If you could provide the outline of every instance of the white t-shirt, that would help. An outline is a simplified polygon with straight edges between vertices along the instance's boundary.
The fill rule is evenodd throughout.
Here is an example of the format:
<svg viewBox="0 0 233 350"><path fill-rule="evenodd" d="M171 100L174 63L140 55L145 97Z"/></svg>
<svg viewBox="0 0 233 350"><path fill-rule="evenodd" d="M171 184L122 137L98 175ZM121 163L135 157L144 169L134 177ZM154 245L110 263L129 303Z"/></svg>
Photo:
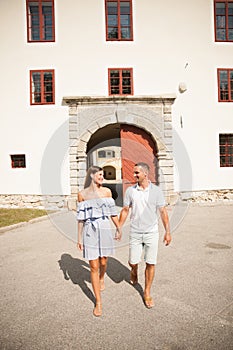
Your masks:
<svg viewBox="0 0 233 350"><path fill-rule="evenodd" d="M131 209L131 214L130 218L131 222L131 230L134 232L141 232L139 233L148 232L153 232L158 230L158 225L157 208L165 206L165 202L163 194L161 189L157 186L149 182L149 186L145 190L141 189L137 184L128 188L126 191L124 201L124 206L129 206Z"/></svg>

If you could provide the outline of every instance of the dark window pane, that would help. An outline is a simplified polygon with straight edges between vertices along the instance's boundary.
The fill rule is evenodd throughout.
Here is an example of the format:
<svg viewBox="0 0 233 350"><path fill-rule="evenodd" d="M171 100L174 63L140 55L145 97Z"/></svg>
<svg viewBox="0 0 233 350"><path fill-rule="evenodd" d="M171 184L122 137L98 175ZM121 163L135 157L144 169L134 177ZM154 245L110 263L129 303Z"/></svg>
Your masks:
<svg viewBox="0 0 233 350"><path fill-rule="evenodd" d="M128 85L129 87L130 83L130 78L124 78L123 81L123 85Z"/></svg>
<svg viewBox="0 0 233 350"><path fill-rule="evenodd" d="M217 32L217 37L216 35L217 40L221 41L225 41L226 39L226 31L224 30L218 29Z"/></svg>
<svg viewBox="0 0 233 350"><path fill-rule="evenodd" d="M117 39L118 39L118 28L108 28L108 38Z"/></svg>
<svg viewBox="0 0 233 350"><path fill-rule="evenodd" d="M39 28L33 28L31 33L32 35L32 40L40 40L40 35Z"/></svg>
<svg viewBox="0 0 233 350"><path fill-rule="evenodd" d="M121 30L121 34L122 38L126 39L130 39L131 35L130 28L122 28Z"/></svg>
<svg viewBox="0 0 233 350"><path fill-rule="evenodd" d="M229 29L228 34L228 40L233 41L233 29Z"/></svg>
<svg viewBox="0 0 233 350"><path fill-rule="evenodd" d="M220 71L219 71L220 87L219 85L220 91L220 99L223 101L227 101L229 98L229 93L228 88L229 90L228 83L228 74L227 70L222 70Z"/></svg>
<svg viewBox="0 0 233 350"><path fill-rule="evenodd" d="M226 135L221 135L220 133L219 137L221 146L223 144L225 144L227 137Z"/></svg>
<svg viewBox="0 0 233 350"><path fill-rule="evenodd" d="M131 88L129 87L123 87L122 92L124 94L131 94Z"/></svg>
<svg viewBox="0 0 233 350"><path fill-rule="evenodd" d="M228 3L228 13L229 15L233 15L233 2L229 2L231 3Z"/></svg>
<svg viewBox="0 0 233 350"><path fill-rule="evenodd" d="M111 94L119 94L120 92L119 88L114 87L112 88L111 89Z"/></svg>
<svg viewBox="0 0 233 350"><path fill-rule="evenodd" d="M51 72L45 72L44 75L44 89L45 101L49 103L49 102L53 102L53 87L52 78L53 76Z"/></svg>
<svg viewBox="0 0 233 350"><path fill-rule="evenodd" d="M104 150L100 150L102 151L98 151L98 157L101 158L105 158L106 156L106 154Z"/></svg>
<svg viewBox="0 0 233 350"><path fill-rule="evenodd" d="M129 26L130 24L130 16L128 15L122 15L121 14L120 19L121 26Z"/></svg>
<svg viewBox="0 0 233 350"><path fill-rule="evenodd" d="M25 168L26 166L26 162L25 155L11 155L11 160L12 168Z"/></svg>
<svg viewBox="0 0 233 350"><path fill-rule="evenodd" d="M111 79L111 86L119 86L120 82L119 78L114 78L116 79L112 78Z"/></svg>
<svg viewBox="0 0 233 350"><path fill-rule="evenodd" d="M217 28L220 28L225 29L226 25L226 21L225 16L217 16Z"/></svg>
<svg viewBox="0 0 233 350"><path fill-rule="evenodd" d="M108 25L111 26L117 26L118 22L117 21L117 16L115 15L108 15Z"/></svg>
<svg viewBox="0 0 233 350"><path fill-rule="evenodd" d="M233 28L233 16L228 16L228 28Z"/></svg>
<svg viewBox="0 0 233 350"><path fill-rule="evenodd" d="M225 13L225 3L221 2L217 3L216 4L216 14L219 15L224 15Z"/></svg>
<svg viewBox="0 0 233 350"><path fill-rule="evenodd" d="M222 166L224 166L226 163L226 157L221 157L220 161Z"/></svg>
<svg viewBox="0 0 233 350"><path fill-rule="evenodd" d="M44 2L42 6L43 19L44 28L43 26L44 36L43 40L52 40L53 36L52 23L52 3L48 2L49 3Z"/></svg>
<svg viewBox="0 0 233 350"><path fill-rule="evenodd" d="M130 3L128 2L121 2L120 7L120 13L123 14L129 14L130 12Z"/></svg>
<svg viewBox="0 0 233 350"><path fill-rule="evenodd" d="M223 81L227 81L227 71L225 70L221 70L220 73L220 80Z"/></svg>
<svg viewBox="0 0 233 350"><path fill-rule="evenodd" d="M223 101L227 101L229 98L228 91L224 90L221 90L220 93L220 99Z"/></svg>
<svg viewBox="0 0 233 350"><path fill-rule="evenodd" d="M108 2L107 4L108 14L117 14L117 2Z"/></svg>
<svg viewBox="0 0 233 350"><path fill-rule="evenodd" d="M130 71L128 70L123 70L122 72L122 76L125 77L130 77Z"/></svg>
<svg viewBox="0 0 233 350"><path fill-rule="evenodd" d="M53 98L52 94L45 94L45 101L49 103L53 102Z"/></svg>
<svg viewBox="0 0 233 350"><path fill-rule="evenodd" d="M231 135L228 135L228 140L229 144L233 145L233 134L229 134Z"/></svg>
<svg viewBox="0 0 233 350"><path fill-rule="evenodd" d="M220 152L221 156L223 154L225 154L225 146L220 146Z"/></svg>
<svg viewBox="0 0 233 350"><path fill-rule="evenodd" d="M117 70L113 70L110 72L110 76L113 77L119 77L119 71Z"/></svg>
<svg viewBox="0 0 233 350"><path fill-rule="evenodd" d="M40 84L41 80L41 74L36 72L33 72L32 75L34 84Z"/></svg>

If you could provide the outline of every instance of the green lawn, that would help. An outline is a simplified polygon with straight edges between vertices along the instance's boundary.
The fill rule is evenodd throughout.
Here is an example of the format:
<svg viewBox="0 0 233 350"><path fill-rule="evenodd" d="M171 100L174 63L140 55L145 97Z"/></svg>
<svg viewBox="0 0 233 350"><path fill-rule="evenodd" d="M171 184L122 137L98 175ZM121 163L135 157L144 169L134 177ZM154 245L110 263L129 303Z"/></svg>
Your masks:
<svg viewBox="0 0 233 350"><path fill-rule="evenodd" d="M0 208L0 227L3 227L11 225L22 222L26 222L32 219L46 215L47 215L47 211L46 210L34 209L10 209Z"/></svg>

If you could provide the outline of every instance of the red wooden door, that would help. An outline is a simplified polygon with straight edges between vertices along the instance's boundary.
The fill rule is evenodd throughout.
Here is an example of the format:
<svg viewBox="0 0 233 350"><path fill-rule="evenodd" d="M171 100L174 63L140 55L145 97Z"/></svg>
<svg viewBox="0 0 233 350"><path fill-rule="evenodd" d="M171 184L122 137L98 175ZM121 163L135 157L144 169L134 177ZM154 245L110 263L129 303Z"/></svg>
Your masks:
<svg viewBox="0 0 233 350"><path fill-rule="evenodd" d="M150 168L149 179L154 183L156 183L156 147L149 134L145 131L141 129L131 125L123 124L125 125L121 125L120 133L121 143L122 172L123 193L125 193L126 188L134 184L135 182L133 174L133 170L135 163L144 162L148 164Z"/></svg>

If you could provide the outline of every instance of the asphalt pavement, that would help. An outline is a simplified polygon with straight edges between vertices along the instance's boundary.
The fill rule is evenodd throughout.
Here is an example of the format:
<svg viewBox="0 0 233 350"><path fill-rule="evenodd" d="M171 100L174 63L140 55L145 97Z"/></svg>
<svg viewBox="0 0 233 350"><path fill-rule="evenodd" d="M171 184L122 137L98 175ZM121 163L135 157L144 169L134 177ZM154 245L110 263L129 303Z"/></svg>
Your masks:
<svg viewBox="0 0 233 350"><path fill-rule="evenodd" d="M0 350L66 350L70 349L88 350L92 349L99 350L184 350L188 349L209 350L233 350L233 203L227 202L208 205L180 203L176 208L168 208L171 219L173 240L169 248L163 245L163 230L160 224L160 238L158 260L152 293L155 303L154 309L147 309L143 303L144 271L144 261L139 264L139 284L134 287L129 283L128 250L128 242L129 222L125 224L123 241L116 243L115 255L109 258L108 268L105 281L106 288L102 295L103 307L103 315L99 319L93 316L94 297L91 286L89 266L76 247L76 222L75 213L64 211L58 214L53 214L39 220L20 226L0 234L0 279L1 287L0 310Z"/></svg>

